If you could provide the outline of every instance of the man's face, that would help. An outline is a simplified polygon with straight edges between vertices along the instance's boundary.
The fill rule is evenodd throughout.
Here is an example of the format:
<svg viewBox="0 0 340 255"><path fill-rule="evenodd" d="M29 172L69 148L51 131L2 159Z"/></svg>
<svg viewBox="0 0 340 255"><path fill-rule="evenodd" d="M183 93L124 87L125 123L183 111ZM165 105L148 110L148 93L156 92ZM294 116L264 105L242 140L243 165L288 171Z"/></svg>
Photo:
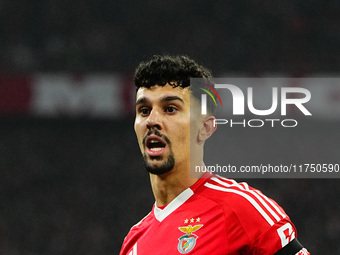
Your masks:
<svg viewBox="0 0 340 255"><path fill-rule="evenodd" d="M163 174L172 170L176 164L176 166L182 165L188 167L190 158L190 92L189 87L184 88L178 87L173 87L168 84L164 86L155 85L150 88L139 88L136 97L136 107L135 130L138 140L139 146L144 158L144 163L146 168L150 173L157 174Z"/></svg>

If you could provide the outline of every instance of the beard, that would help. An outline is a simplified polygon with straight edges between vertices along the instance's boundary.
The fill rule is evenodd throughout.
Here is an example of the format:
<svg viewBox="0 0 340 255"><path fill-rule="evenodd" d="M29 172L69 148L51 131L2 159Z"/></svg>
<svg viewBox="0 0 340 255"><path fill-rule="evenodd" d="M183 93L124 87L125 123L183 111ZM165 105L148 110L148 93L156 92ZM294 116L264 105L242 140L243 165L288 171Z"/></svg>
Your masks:
<svg viewBox="0 0 340 255"><path fill-rule="evenodd" d="M173 169L175 165L175 161L173 153L171 152L166 161L162 163L159 165L153 165L148 162L148 159L146 155L144 154L143 158L144 160L144 165L147 171L152 174L157 175L161 175L169 172ZM151 160L154 161L162 160L163 157L162 156L158 156L156 157L150 157Z"/></svg>
<svg viewBox="0 0 340 255"><path fill-rule="evenodd" d="M149 157L145 154L143 155L143 159L144 165L147 171L152 174L157 175L161 175L169 172L174 168L175 164L175 160L173 152L171 146L171 142L168 137L167 137L163 135L157 130L149 130L147 134L144 138L143 140L143 144L145 147L145 143L146 139L150 134L154 134L164 139L168 145L170 149L170 154L166 160L162 163L159 162L162 161L164 157L162 156L149 156ZM150 161L151 159L151 163L149 163ZM155 162L155 164L152 163Z"/></svg>
<svg viewBox="0 0 340 255"><path fill-rule="evenodd" d="M171 147L171 142L169 138L164 135L163 135L156 129L151 129L144 138L143 140L143 144L145 147L145 142L147 137L152 134L154 134L164 139L168 145L170 149L170 154L167 159L163 162L160 161L164 160L164 156L150 156L148 157L145 153L143 156L143 160L145 169L150 173L156 175L160 175L165 174L171 171L175 166L175 159L174 154Z"/></svg>

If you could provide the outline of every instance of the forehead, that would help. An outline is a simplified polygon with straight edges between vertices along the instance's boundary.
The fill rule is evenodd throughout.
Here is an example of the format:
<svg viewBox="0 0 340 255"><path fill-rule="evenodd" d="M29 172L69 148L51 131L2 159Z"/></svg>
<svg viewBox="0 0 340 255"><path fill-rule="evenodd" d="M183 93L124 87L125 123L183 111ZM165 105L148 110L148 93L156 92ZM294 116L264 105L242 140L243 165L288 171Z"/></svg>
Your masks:
<svg viewBox="0 0 340 255"><path fill-rule="evenodd" d="M136 101L140 100L141 98L145 98L149 100L155 100L163 98L167 96L176 96L180 98L185 102L190 100L190 91L189 87L181 88L183 87L174 87L168 84L163 86L155 85L149 88L142 87L138 89L136 96Z"/></svg>

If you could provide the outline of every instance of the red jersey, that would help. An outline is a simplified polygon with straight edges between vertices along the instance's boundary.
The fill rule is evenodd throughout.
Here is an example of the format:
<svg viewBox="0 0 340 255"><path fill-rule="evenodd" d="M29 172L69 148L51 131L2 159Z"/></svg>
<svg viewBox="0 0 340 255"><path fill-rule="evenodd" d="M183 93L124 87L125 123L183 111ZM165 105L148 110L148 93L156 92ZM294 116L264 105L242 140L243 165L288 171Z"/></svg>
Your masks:
<svg viewBox="0 0 340 255"><path fill-rule="evenodd" d="M238 183L232 179L228 179L215 175L207 174L192 186L184 191L162 210L155 205L150 213L136 225L132 227L123 244L120 255L174 255L178 254L223 255L249 254L266 255L272 255L293 240L296 236L296 229L284 211L276 202L262 194L259 190L249 187L247 183Z"/></svg>

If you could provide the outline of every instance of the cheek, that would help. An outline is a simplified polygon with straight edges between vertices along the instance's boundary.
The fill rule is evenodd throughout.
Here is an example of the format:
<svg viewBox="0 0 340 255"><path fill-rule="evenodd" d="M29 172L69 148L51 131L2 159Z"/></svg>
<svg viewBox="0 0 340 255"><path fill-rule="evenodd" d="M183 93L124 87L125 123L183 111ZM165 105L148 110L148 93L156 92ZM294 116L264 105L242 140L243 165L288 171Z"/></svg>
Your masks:
<svg viewBox="0 0 340 255"><path fill-rule="evenodd" d="M140 135L142 131L143 133L143 122L139 119L141 118L136 118L134 124L135 133L138 135L139 133Z"/></svg>
<svg viewBox="0 0 340 255"><path fill-rule="evenodd" d="M190 136L189 133L185 133L184 135L184 131L183 134L179 137L178 141L179 139L179 146L185 148L187 144L188 144L190 140Z"/></svg>
<svg viewBox="0 0 340 255"><path fill-rule="evenodd" d="M190 157L190 137L189 133L183 132L181 132L181 136L180 136L177 144L177 148L174 149L174 154L178 154L176 156L177 160L181 161L184 159L188 158L189 155Z"/></svg>
<svg viewBox="0 0 340 255"><path fill-rule="evenodd" d="M188 150L190 147L190 125L184 125L178 132L178 136L179 134L177 141L180 151L183 151L181 152Z"/></svg>

